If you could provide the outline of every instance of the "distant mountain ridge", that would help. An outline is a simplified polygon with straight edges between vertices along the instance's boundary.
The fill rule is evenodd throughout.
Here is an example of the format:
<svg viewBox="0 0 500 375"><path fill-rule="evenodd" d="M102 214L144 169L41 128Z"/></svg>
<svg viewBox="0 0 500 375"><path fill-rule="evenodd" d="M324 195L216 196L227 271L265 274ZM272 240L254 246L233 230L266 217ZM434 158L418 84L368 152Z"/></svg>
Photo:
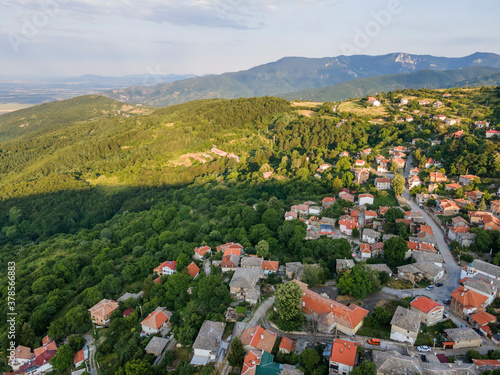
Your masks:
<svg viewBox="0 0 500 375"><path fill-rule="evenodd" d="M383 92L394 91L400 89L417 89L424 88L431 89L460 87L495 86L500 85L500 69L496 68L482 67L469 67L463 69L439 71L433 70L424 70L412 73L403 73L361 78L322 88L309 89L285 94L279 96L289 100L303 100L324 102L327 101L337 101L349 98L354 98L377 94Z"/></svg>
<svg viewBox="0 0 500 375"><path fill-rule="evenodd" d="M471 55L457 58L439 57L428 55L416 55L404 53L395 53L378 56L369 56L365 55L316 58L288 57L243 71L199 77L146 87L140 86L102 92L103 95L117 100L134 104L140 103L149 105L162 106L177 104L192 100L214 98L230 98L272 95L278 95L308 89L325 87L359 78L400 73L411 73L423 70L455 70L463 68L480 66L485 67L500 68L500 55L489 53L482 53L478 52Z"/></svg>

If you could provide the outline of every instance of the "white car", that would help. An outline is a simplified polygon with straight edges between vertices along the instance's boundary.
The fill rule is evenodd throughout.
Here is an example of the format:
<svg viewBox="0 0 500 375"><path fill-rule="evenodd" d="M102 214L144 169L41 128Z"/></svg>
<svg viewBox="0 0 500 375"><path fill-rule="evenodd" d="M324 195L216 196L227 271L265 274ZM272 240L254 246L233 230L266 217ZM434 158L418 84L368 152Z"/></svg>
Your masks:
<svg viewBox="0 0 500 375"><path fill-rule="evenodd" d="M419 352L429 352L431 351L431 347L427 346L418 346L417 349Z"/></svg>

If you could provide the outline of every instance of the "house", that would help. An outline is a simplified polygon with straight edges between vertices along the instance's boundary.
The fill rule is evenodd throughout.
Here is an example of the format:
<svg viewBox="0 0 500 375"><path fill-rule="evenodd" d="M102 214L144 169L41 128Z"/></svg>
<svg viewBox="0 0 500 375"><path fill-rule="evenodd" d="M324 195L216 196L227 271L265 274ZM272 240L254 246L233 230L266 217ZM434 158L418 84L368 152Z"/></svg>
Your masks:
<svg viewBox="0 0 500 375"><path fill-rule="evenodd" d="M194 278L196 278L198 275L200 271L200 268L193 262L191 262L187 267L187 271L190 276Z"/></svg>
<svg viewBox="0 0 500 375"><path fill-rule="evenodd" d="M407 98L403 98L400 100L400 104L404 105L409 103L407 102L409 102Z"/></svg>
<svg viewBox="0 0 500 375"><path fill-rule="evenodd" d="M137 293L131 293L127 292L122 295L117 301L120 302L125 301L131 298L135 300L136 300L143 297L145 292L141 291Z"/></svg>
<svg viewBox="0 0 500 375"><path fill-rule="evenodd" d="M259 280L259 277L261 270L253 268L236 268L235 272L233 276L229 285L230 289L230 294L238 300L244 300L252 304L256 304L260 296L260 292L256 285Z"/></svg>
<svg viewBox="0 0 500 375"><path fill-rule="evenodd" d="M214 362L220 353L220 345L226 324L226 323L205 320L199 332L193 345L194 355L190 363L192 365L205 365L210 362Z"/></svg>
<svg viewBox="0 0 500 375"><path fill-rule="evenodd" d="M481 311L474 314L469 317L469 320L476 329L478 329L483 326L492 323L496 323L497 319L495 315L490 314L485 311Z"/></svg>
<svg viewBox="0 0 500 375"><path fill-rule="evenodd" d="M166 275L170 275L176 272L176 262L174 261L167 261L160 264L160 265L153 269L153 273L154 272L160 276Z"/></svg>
<svg viewBox="0 0 500 375"><path fill-rule="evenodd" d="M254 255L254 256L245 257L241 258L240 265L240 267L245 268L253 268L261 270L264 261L263 258Z"/></svg>
<svg viewBox="0 0 500 375"><path fill-rule="evenodd" d="M346 151L342 151L339 155L339 157L349 157L349 153Z"/></svg>
<svg viewBox="0 0 500 375"><path fill-rule="evenodd" d="M12 367L15 373L23 364L24 364L31 361L35 358L34 354L31 349L31 348L25 346L19 345L15 348L14 354L13 356L9 355L8 359L9 359L8 365Z"/></svg>
<svg viewBox="0 0 500 375"><path fill-rule="evenodd" d="M444 105L443 104L441 101L437 101L433 103L433 107L436 108L440 108Z"/></svg>
<svg viewBox="0 0 500 375"><path fill-rule="evenodd" d="M204 257L204 255L208 253L210 256L211 252L211 247L207 246L200 246L202 247L198 247L194 248L194 253L193 258L198 260L202 260Z"/></svg>
<svg viewBox="0 0 500 375"><path fill-rule="evenodd" d="M367 149L362 150L360 154L363 155L367 156L371 154L372 150L371 148L367 148Z"/></svg>
<svg viewBox="0 0 500 375"><path fill-rule="evenodd" d="M246 356L244 357L244 361L242 367L241 375L256 375L257 366L260 364L262 356L262 351L256 350L250 350Z"/></svg>
<svg viewBox="0 0 500 375"><path fill-rule="evenodd" d="M447 176L442 173L438 172L431 172L430 175L430 182L439 183L441 183L447 181Z"/></svg>
<svg viewBox="0 0 500 375"><path fill-rule="evenodd" d="M383 242L377 242L373 244L372 243L370 247L372 252L372 256L378 256L383 254Z"/></svg>
<svg viewBox="0 0 500 375"><path fill-rule="evenodd" d="M285 213L285 221L288 221L297 219L298 217L297 213L290 211Z"/></svg>
<svg viewBox="0 0 500 375"><path fill-rule="evenodd" d="M378 216L377 212L376 211L368 210L364 212L365 222L365 223L377 218Z"/></svg>
<svg viewBox="0 0 500 375"><path fill-rule="evenodd" d="M471 223L480 225L485 223L486 222L490 221L490 219L489 219L492 215L491 213L483 211L469 211L468 213L470 220Z"/></svg>
<svg viewBox="0 0 500 375"><path fill-rule="evenodd" d="M446 120L446 116L442 114L438 114L433 116L433 120L435 120L443 122Z"/></svg>
<svg viewBox="0 0 500 375"><path fill-rule="evenodd" d="M105 326L109 325L110 321L109 319L111 315L119 306L118 302L111 300L107 299L103 299L88 310L90 313L93 323L99 326Z"/></svg>
<svg viewBox="0 0 500 375"><path fill-rule="evenodd" d="M331 206L336 202L336 198L330 197L324 197L322 201L322 208L325 209L329 208Z"/></svg>
<svg viewBox="0 0 500 375"><path fill-rule="evenodd" d="M357 331L361 328L364 319L369 311L354 304L347 306L323 296L308 289L307 284L297 281L293 281L299 284L302 290L301 308L307 319L318 322L318 328L320 332L330 333L335 328L339 331L347 335L355 335Z"/></svg>
<svg viewBox="0 0 500 375"><path fill-rule="evenodd" d="M354 182L357 184L362 184L366 182L369 178L369 171L370 170L366 169L355 170L355 177Z"/></svg>
<svg viewBox="0 0 500 375"><path fill-rule="evenodd" d="M487 130L486 133L486 138L491 138L500 136L500 131L496 130Z"/></svg>
<svg viewBox="0 0 500 375"><path fill-rule="evenodd" d="M451 138L457 139L461 139L465 134L463 130L462 130L455 132L451 134Z"/></svg>
<svg viewBox="0 0 500 375"><path fill-rule="evenodd" d="M408 178L407 180L408 188L411 189L414 187L421 185L422 182L418 176L414 175L409 177Z"/></svg>
<svg viewBox="0 0 500 375"><path fill-rule="evenodd" d="M486 121L482 120L484 121L475 121L475 126L480 129L485 127L488 128L490 123Z"/></svg>
<svg viewBox="0 0 500 375"><path fill-rule="evenodd" d="M75 353L73 359L73 363L75 367L76 368L80 367L88 358L88 350L86 346L86 344L81 350Z"/></svg>
<svg viewBox="0 0 500 375"><path fill-rule="evenodd" d="M444 98L448 98L452 96L453 95L449 93L445 93L441 96Z"/></svg>
<svg viewBox="0 0 500 375"><path fill-rule="evenodd" d="M451 219L452 225L454 227L463 227L461 226L469 227L469 223L462 217L461 216L457 216Z"/></svg>
<svg viewBox="0 0 500 375"><path fill-rule="evenodd" d="M365 266L373 271L382 272L386 272L391 278L393 274L390 268L385 264L365 264L367 265Z"/></svg>
<svg viewBox="0 0 500 375"><path fill-rule="evenodd" d="M295 279L299 280L301 279L301 275L303 271L303 264L300 262L287 262L289 263L285 263L285 269L286 277L289 279Z"/></svg>
<svg viewBox="0 0 500 375"><path fill-rule="evenodd" d="M371 97L371 95L368 99L368 103L372 105L373 106L379 106L381 105L380 101L378 101L375 97Z"/></svg>
<svg viewBox="0 0 500 375"><path fill-rule="evenodd" d="M464 185L469 185L476 179L480 180L479 179L479 177L474 175L462 175L460 176L459 177L459 183L463 184Z"/></svg>
<svg viewBox="0 0 500 375"><path fill-rule="evenodd" d="M379 190L390 190L391 186L391 181L393 181L389 178L381 178L379 177L375 179L375 187Z"/></svg>
<svg viewBox="0 0 500 375"><path fill-rule="evenodd" d="M279 347L279 352L287 354L292 353L295 351L296 345L296 341L291 339L287 337L282 337Z"/></svg>
<svg viewBox="0 0 500 375"><path fill-rule="evenodd" d="M369 243L367 244L372 244L376 243L380 239L381 233L378 232L371 229L366 229L366 227L363 231L362 237L362 241L365 242Z"/></svg>
<svg viewBox="0 0 500 375"><path fill-rule="evenodd" d="M339 220L339 228L341 232L346 234L350 236L352 235L352 230L355 228L359 229L361 227L360 226L357 220L353 219L345 219L343 220Z"/></svg>
<svg viewBox="0 0 500 375"><path fill-rule="evenodd" d="M401 169L405 167L406 161L400 157L396 157L395 159L394 157L392 161L397 165L397 167Z"/></svg>
<svg viewBox="0 0 500 375"><path fill-rule="evenodd" d="M456 183L452 183L450 184L446 184L445 186L445 190L448 191L456 190L462 187L458 184Z"/></svg>
<svg viewBox="0 0 500 375"><path fill-rule="evenodd" d="M445 270L431 262L427 262L423 261L422 262L418 262L412 265L415 267L420 271L424 278L425 278L430 281L435 283L440 280L444 278L444 274Z"/></svg>
<svg viewBox="0 0 500 375"><path fill-rule="evenodd" d="M451 216L456 215L458 214L460 209L458 205L452 200L448 199L443 199L438 201L438 207L444 216Z"/></svg>
<svg viewBox="0 0 500 375"><path fill-rule="evenodd" d="M461 283L464 287L474 292L478 293L487 297L487 300L482 304L486 305L490 305L496 297L498 289L494 284L486 282L486 280L482 280L475 278L467 278Z"/></svg>
<svg viewBox="0 0 500 375"><path fill-rule="evenodd" d="M239 267L240 259L242 258L238 255L233 253L227 253L229 254L223 256L221 263L221 266L222 272L225 272L234 270Z"/></svg>
<svg viewBox="0 0 500 375"><path fill-rule="evenodd" d="M355 162L355 166L358 167L362 167L366 165L366 162L364 160L358 159Z"/></svg>
<svg viewBox="0 0 500 375"><path fill-rule="evenodd" d="M500 267L494 265L490 263L480 260L475 259L472 263L470 263L462 269L460 278L469 277L474 277L475 275L484 276L494 279L500 279Z"/></svg>
<svg viewBox="0 0 500 375"><path fill-rule="evenodd" d="M445 329L444 331L448 339L446 342L443 342L444 348L451 347L454 349L469 348L479 348L481 345L481 338L479 334L475 332L472 328L464 327L459 328Z"/></svg>
<svg viewBox="0 0 500 375"><path fill-rule="evenodd" d="M382 206L380 207L379 208L379 213L381 216L385 216L386 212L391 208L387 206Z"/></svg>
<svg viewBox="0 0 500 375"><path fill-rule="evenodd" d="M336 219L329 218L327 217L323 217L319 222L320 225L319 232L320 235L330 235L334 234L334 230Z"/></svg>
<svg viewBox="0 0 500 375"><path fill-rule="evenodd" d="M425 296L419 296L413 300L410 304L410 310L414 311L420 314L421 322L430 325L434 324L443 319L444 307L438 303Z"/></svg>
<svg viewBox="0 0 500 375"><path fill-rule="evenodd" d="M427 100L422 100L418 101L418 104L421 106L426 106L430 104L431 103Z"/></svg>
<svg viewBox="0 0 500 375"><path fill-rule="evenodd" d="M264 260L262 264L261 270L261 274L263 274L266 278L270 273L274 273L278 272L279 266L279 262L277 261Z"/></svg>
<svg viewBox="0 0 500 375"><path fill-rule="evenodd" d="M310 206L309 207L308 214L311 215L320 215L322 210L322 208L318 206L314 206L312 205Z"/></svg>
<svg viewBox="0 0 500 375"><path fill-rule="evenodd" d="M241 251L243 248L243 246L238 243L230 242L225 244L217 246L217 252L224 252L229 249L239 249L241 253ZM308 208L307 206L306 213L307 213Z"/></svg>
<svg viewBox="0 0 500 375"><path fill-rule="evenodd" d="M266 329L259 325L259 326L254 327L247 329L242 333L240 338L245 350L249 350L256 349L271 353L277 338L277 334L269 329Z"/></svg>
<svg viewBox="0 0 500 375"><path fill-rule="evenodd" d="M169 341L168 339L163 338L155 336L154 336L145 348L146 354L151 354L155 356L159 356L162 355Z"/></svg>
<svg viewBox="0 0 500 375"><path fill-rule="evenodd" d="M350 373L356 365L357 353L358 348L360 344L351 341L334 338L333 340L332 349L329 362L329 374L341 374L346 375Z"/></svg>
<svg viewBox="0 0 500 375"><path fill-rule="evenodd" d="M385 157L384 156L379 154L380 155L376 155L375 158L376 164L380 164L380 162L385 160Z"/></svg>
<svg viewBox="0 0 500 375"><path fill-rule="evenodd" d="M211 152L215 153L217 155L222 157L226 157L228 154L228 153L219 149L215 147L213 147L212 149L211 147Z"/></svg>
<svg viewBox="0 0 500 375"><path fill-rule="evenodd" d="M440 254L432 252L426 251L414 250L411 255L416 261L417 263L422 262L429 262L434 264L439 267L442 267L444 262L443 258Z"/></svg>
<svg viewBox="0 0 500 375"><path fill-rule="evenodd" d="M400 353L394 350L395 351L373 351L373 361L376 365L377 370L376 375L411 375L422 374L422 365L420 359L417 357L412 357L400 354Z"/></svg>
<svg viewBox="0 0 500 375"><path fill-rule="evenodd" d="M51 358L57 354L57 346L55 342L49 339L49 341L42 340L42 346L34 349L34 359L29 362L25 362L24 364L19 367L19 373L42 374L53 371L52 363L51 365L50 362Z"/></svg>
<svg viewBox="0 0 500 375"><path fill-rule="evenodd" d="M171 312L162 307L157 307L154 311L147 316L141 323L141 333L148 336L154 334L161 334L162 336L166 334L170 325L169 321L172 314Z"/></svg>
<svg viewBox="0 0 500 375"><path fill-rule="evenodd" d="M408 342L412 345L414 344L418 334L420 330L421 318L420 313L398 306L390 323L391 325L391 332L390 339L401 342Z"/></svg>
<svg viewBox="0 0 500 375"><path fill-rule="evenodd" d="M242 368L241 375L254 375L258 374L273 375L304 375L301 371L297 370L294 366L286 364L281 364L274 362L274 356L264 351L256 350L252 350L245 356Z"/></svg>
<svg viewBox="0 0 500 375"><path fill-rule="evenodd" d="M367 205L372 205L374 202L374 196L370 194L360 194L358 197L358 203L360 206Z"/></svg>
<svg viewBox="0 0 500 375"><path fill-rule="evenodd" d="M345 271L353 268L355 264L353 260L351 259L336 259L336 271L337 273Z"/></svg>
<svg viewBox="0 0 500 375"><path fill-rule="evenodd" d="M449 118L445 120L445 125L450 126L457 124L458 120L454 119L449 119Z"/></svg>
<svg viewBox="0 0 500 375"><path fill-rule="evenodd" d="M491 201L490 204L491 205L490 208L493 214L498 215L500 214L500 200L494 200L496 201Z"/></svg>
<svg viewBox="0 0 500 375"><path fill-rule="evenodd" d="M360 251L361 259L371 258L371 249L369 244L365 244L364 243L360 244Z"/></svg>
<svg viewBox="0 0 500 375"><path fill-rule="evenodd" d="M341 191L339 194L339 198L350 202L353 203L354 203L354 196L345 191Z"/></svg>
<svg viewBox="0 0 500 375"><path fill-rule="evenodd" d="M323 172L331 168L332 168L332 164L326 163L324 163L320 165L317 170L319 172Z"/></svg>
<svg viewBox="0 0 500 375"><path fill-rule="evenodd" d="M414 167L410 169L410 171L409 175L412 176L417 176L421 171L422 170L417 167Z"/></svg>
<svg viewBox="0 0 500 375"><path fill-rule="evenodd" d="M450 311L454 314L462 318L466 318L467 316L472 314L476 312L479 308L485 308L488 297L474 291L463 286L459 286L456 290L451 293Z"/></svg>

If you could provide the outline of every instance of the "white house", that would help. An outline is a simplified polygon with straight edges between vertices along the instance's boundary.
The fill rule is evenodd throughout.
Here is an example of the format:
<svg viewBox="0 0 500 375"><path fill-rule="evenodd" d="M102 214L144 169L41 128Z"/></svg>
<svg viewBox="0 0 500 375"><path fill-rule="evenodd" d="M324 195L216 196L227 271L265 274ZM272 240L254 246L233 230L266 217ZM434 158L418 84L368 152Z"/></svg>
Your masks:
<svg viewBox="0 0 500 375"><path fill-rule="evenodd" d="M153 269L153 271L157 273L159 276L166 275L170 275L176 272L176 262L174 261L167 261L160 264L160 265Z"/></svg>
<svg viewBox="0 0 500 375"><path fill-rule="evenodd" d="M310 206L309 209L309 215L320 215L321 211L322 211L321 207L317 206Z"/></svg>
<svg viewBox="0 0 500 375"><path fill-rule="evenodd" d="M374 202L374 196L370 194L360 194L358 197L359 204L360 206L365 205L372 205Z"/></svg>
<svg viewBox="0 0 500 375"><path fill-rule="evenodd" d="M408 342L412 345L414 344L418 334L420 330L421 318L420 314L414 311L398 306L391 321L391 332L390 339L401 342Z"/></svg>
<svg viewBox="0 0 500 375"><path fill-rule="evenodd" d="M216 359L220 351L220 345L226 324L226 323L205 320L201 328L193 345L194 355L190 363L192 365L205 365L209 362L214 362Z"/></svg>
<svg viewBox="0 0 500 375"><path fill-rule="evenodd" d="M154 311L147 316L141 323L141 334L148 336L152 334L157 334L159 333L163 335L167 333L170 324L169 320L172 313L166 310L162 307L157 307Z"/></svg>

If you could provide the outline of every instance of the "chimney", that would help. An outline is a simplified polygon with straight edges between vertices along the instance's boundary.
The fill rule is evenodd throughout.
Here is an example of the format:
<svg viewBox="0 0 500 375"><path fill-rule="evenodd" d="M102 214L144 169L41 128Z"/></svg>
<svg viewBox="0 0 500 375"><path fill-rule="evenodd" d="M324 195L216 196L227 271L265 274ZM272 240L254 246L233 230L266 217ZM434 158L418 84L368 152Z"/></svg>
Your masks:
<svg viewBox="0 0 500 375"><path fill-rule="evenodd" d="M341 348L340 350L341 354L343 352L343 348Z"/></svg>
<svg viewBox="0 0 500 375"><path fill-rule="evenodd" d="M346 346L346 343L344 341L344 346Z"/></svg>
<svg viewBox="0 0 500 375"><path fill-rule="evenodd" d="M261 334L261 340L264 340L264 336L265 335Z"/></svg>
<svg viewBox="0 0 500 375"><path fill-rule="evenodd" d="M350 347L352 346L348 345L348 349L350 349Z"/></svg>

